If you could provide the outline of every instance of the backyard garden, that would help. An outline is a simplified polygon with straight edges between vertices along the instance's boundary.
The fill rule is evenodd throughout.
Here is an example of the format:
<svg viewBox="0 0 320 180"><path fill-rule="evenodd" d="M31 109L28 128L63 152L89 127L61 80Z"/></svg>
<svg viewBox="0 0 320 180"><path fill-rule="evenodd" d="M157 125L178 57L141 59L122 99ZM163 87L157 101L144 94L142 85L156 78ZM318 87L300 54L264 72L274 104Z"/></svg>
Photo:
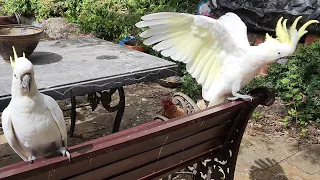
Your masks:
<svg viewBox="0 0 320 180"><path fill-rule="evenodd" d="M141 17L147 14L157 12L183 12L197 15L198 4L202 1L190 0L159 0L155 1L145 0L0 0L0 16L10 15L18 13L22 22L43 27L45 32L44 40L53 40L81 37L96 37L122 46L129 37L134 37L134 41L129 45L139 47L145 53L174 62L170 58L164 57L150 47L143 44L143 40L138 35L143 31L134 25L140 21ZM315 149L307 152L314 157L319 156L320 134L320 40L318 35L318 39L310 43L300 42L294 55L289 57L287 64L280 64L276 63L270 64L264 73L261 73L241 91L246 92L253 88L263 86L271 88L275 91L276 99L275 103L269 107L258 106L251 116L247 126L242 146L250 146L244 143L251 141L255 137L268 139L275 144L279 141L294 141L296 147ZM174 80L162 79L180 84L176 87L166 87L157 81L124 86L126 96L125 113L120 128L122 130L151 121L155 115L160 114L162 110L161 101L177 92L183 92L196 102L202 98L201 85L187 72L184 63L178 63L176 76L170 77ZM68 147L112 133L112 122L114 113L106 113L100 104L92 111L92 104L88 105L87 96L77 96L77 103L82 107L78 108L77 124L74 136L68 139ZM21 160L6 143L3 136L0 140L0 167L21 161ZM70 99L57 101L63 110L68 129L70 125L71 107ZM251 46L258 44L265 39L264 34L249 30L249 38ZM312 163L318 168L315 173L306 173L311 176L320 173L320 161ZM251 171L247 173L252 179L266 179L260 173L254 178ZM114 96L114 103L118 102L118 97ZM259 167L263 171L270 167ZM269 180L277 177L269 175ZM273 170L269 170L263 174L268 174ZM307 176L297 176L301 179ZM242 177L240 172L238 178ZM1 128L0 134L3 134Z"/></svg>

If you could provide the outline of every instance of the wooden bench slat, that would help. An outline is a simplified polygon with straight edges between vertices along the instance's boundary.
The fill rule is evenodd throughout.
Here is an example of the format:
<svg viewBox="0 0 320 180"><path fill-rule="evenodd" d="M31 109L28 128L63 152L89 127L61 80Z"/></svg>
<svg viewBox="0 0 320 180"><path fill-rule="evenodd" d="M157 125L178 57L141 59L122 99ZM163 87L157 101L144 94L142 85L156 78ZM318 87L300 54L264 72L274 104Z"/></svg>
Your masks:
<svg viewBox="0 0 320 180"><path fill-rule="evenodd" d="M209 152L211 151L220 149L221 146L217 146L216 142L217 143L219 143L215 140L211 140L211 141L204 143L189 149L183 151L167 158L158 161L143 167L137 169L122 175L112 178L113 179L122 180L137 179L141 178L141 175L145 175L154 173L155 172L160 169L162 169L168 167L173 164L178 164L185 161L189 161L195 157L203 152Z"/></svg>
<svg viewBox="0 0 320 180"><path fill-rule="evenodd" d="M226 125L221 125L193 135L189 137L178 140L168 144L166 142L168 138L171 134L167 134L167 138L164 140L163 145L149 151L131 157L103 167L80 176L90 177L93 174L98 174L102 175L106 178L128 170L136 168L149 163L157 159L161 159L167 156L175 155L174 154L197 145L208 141L218 137L224 136L229 129L231 124L224 124ZM216 141L223 141L224 138L220 138ZM107 171L103 169L109 169Z"/></svg>
<svg viewBox="0 0 320 180"><path fill-rule="evenodd" d="M209 127L224 123L240 111L240 107L234 107L232 113L219 113L221 116L214 116L206 112L202 112L203 116L197 116L197 118L191 117L184 121L177 119L174 121L180 121L180 123L175 123L161 122L151 123L146 126L133 128L129 131L121 132L116 136L117 133L110 135L111 137L107 136L110 141L106 143L111 146L106 146L104 142L105 140L100 138L90 144L85 143L92 146L89 146L82 145L79 151L77 147L71 148L72 156L72 165L69 164L65 157L58 157L54 159L64 159L64 162L57 163L52 164L46 168L41 168L41 171L37 171L33 169L34 173L29 172L29 176L34 176L33 179L41 179L46 178L50 175L53 179L59 179L59 178L72 176L107 164L121 160L120 158L127 158L152 148L157 148L165 140L166 136L158 133L173 132L172 133L171 137L166 141L171 142L179 138L185 137ZM137 138L137 135L141 135L142 139L147 139L143 136L159 136L154 138L148 138L149 140L143 142L143 144L137 145L138 141L134 144L127 150L120 149L125 145L130 147L128 143L124 144L122 143L132 139ZM67 164L69 167L78 171L65 171L63 167ZM100 150L93 153L88 153L93 149L98 149ZM86 156L79 157L79 155L83 154L87 152ZM169 131L168 127L174 129ZM181 128L182 125L188 128ZM104 149L99 147L104 145ZM130 133L130 137L126 136ZM163 129L159 132L158 129ZM157 133L152 133L157 131ZM171 132L175 130L177 131ZM116 141L112 140L116 139Z"/></svg>
<svg viewBox="0 0 320 180"><path fill-rule="evenodd" d="M180 162L171 166L168 166L158 171L156 171L138 179L139 180L147 180L154 179L159 180L159 178L168 176L169 175L181 170L185 167L192 165L191 166L195 163L200 162L198 161L203 160L212 154L216 154L221 149L222 145L221 145L217 147L216 148L205 151L194 156L186 160ZM133 173L137 173L137 171L135 172L130 172Z"/></svg>
<svg viewBox="0 0 320 180"><path fill-rule="evenodd" d="M166 134L159 134L162 132L158 132L158 137L153 138L148 140L141 143L137 143L124 149L120 149L114 152L111 152L102 156L95 158L91 158L85 161L81 162L77 169L79 173L84 171L78 169L78 168L82 169L87 167L87 164L90 164L91 168L95 167L99 167L128 158L148 150L151 150L155 148L159 148L165 140L167 136ZM190 135L204 130L209 127L215 127L216 124L221 124L230 122L230 118L237 112L232 112L232 113L220 115L214 119L209 119L202 122L196 123L192 123L186 128L179 129L169 133L172 133L166 141L169 143L177 140L183 138L190 136ZM120 156L123 159L119 159Z"/></svg>
<svg viewBox="0 0 320 180"><path fill-rule="evenodd" d="M26 179L24 172L28 172L28 176L35 178L39 176L40 179L47 178L49 175L48 171L53 170L56 168L60 169L63 172L65 172L62 167L66 165L74 164L74 158L91 150L92 150L94 145L99 144L99 142L109 140L113 140L125 136L132 133L132 131L143 131L152 127L156 126L164 122L157 120L156 121L152 121L135 127L131 129L127 129L111 135L89 141L82 144L73 146L69 148L72 156L72 160L71 164L66 158L56 154L57 155L50 156L43 158L37 160L31 165L25 162L21 162L0 168L0 179L11 179L15 180L20 179ZM54 178L54 173L50 175ZM82 160L78 158L78 162ZM67 171L66 174L70 174Z"/></svg>

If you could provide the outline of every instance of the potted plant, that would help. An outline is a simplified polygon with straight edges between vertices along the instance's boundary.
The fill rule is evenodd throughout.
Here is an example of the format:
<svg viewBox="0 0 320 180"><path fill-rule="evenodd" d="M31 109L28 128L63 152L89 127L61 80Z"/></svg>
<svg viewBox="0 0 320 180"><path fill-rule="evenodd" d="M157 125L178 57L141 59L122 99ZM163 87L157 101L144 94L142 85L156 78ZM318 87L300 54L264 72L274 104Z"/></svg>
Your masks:
<svg viewBox="0 0 320 180"><path fill-rule="evenodd" d="M145 52L145 49L141 40L136 38L133 36L128 36L126 37L122 40L121 40L119 44L121 45L119 46L123 46L127 48L128 48L142 52Z"/></svg>

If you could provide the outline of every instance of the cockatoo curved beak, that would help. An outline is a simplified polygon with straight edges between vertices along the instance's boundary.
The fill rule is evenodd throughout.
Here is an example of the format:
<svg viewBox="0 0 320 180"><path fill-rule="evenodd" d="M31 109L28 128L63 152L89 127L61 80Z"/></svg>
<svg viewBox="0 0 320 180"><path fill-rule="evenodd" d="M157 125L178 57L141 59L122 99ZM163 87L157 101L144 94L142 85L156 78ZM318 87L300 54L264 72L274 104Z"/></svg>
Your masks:
<svg viewBox="0 0 320 180"><path fill-rule="evenodd" d="M288 57L284 57L279 59L276 61L276 62L280 64L286 64L288 61Z"/></svg>
<svg viewBox="0 0 320 180"><path fill-rule="evenodd" d="M293 55L290 56L282 57L276 61L277 63L282 64L286 64L290 58L291 60L291 58L295 56Z"/></svg>
<svg viewBox="0 0 320 180"><path fill-rule="evenodd" d="M30 91L31 81L31 74L29 73L27 73L21 76L21 82L22 88L23 88L25 92L29 92Z"/></svg>

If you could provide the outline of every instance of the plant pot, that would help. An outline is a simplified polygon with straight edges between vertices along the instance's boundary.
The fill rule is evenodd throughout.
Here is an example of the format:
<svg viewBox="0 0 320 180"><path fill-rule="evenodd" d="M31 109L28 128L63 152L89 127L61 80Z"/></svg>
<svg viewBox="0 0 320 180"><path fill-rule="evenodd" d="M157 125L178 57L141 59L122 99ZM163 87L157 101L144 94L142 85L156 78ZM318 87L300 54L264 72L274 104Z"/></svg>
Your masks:
<svg viewBox="0 0 320 180"><path fill-rule="evenodd" d="M127 48L135 50L142 52L145 52L145 50L143 46L133 46L125 44L122 45L125 46Z"/></svg>
<svg viewBox="0 0 320 180"><path fill-rule="evenodd" d="M43 30L41 28L33 26L27 25L16 25L10 24L12 25L0 25L0 54L4 61L9 62L10 62L10 56L13 56L13 53L12 46L14 46L18 56L21 57L24 51L26 57L29 57L37 46L43 34Z"/></svg>
<svg viewBox="0 0 320 180"><path fill-rule="evenodd" d="M316 42L319 38L320 40L320 36L318 36L314 34L309 34L306 36L305 43L306 44L310 44Z"/></svg>
<svg viewBox="0 0 320 180"><path fill-rule="evenodd" d="M164 79L159 79L158 82L161 86L171 88L177 88L182 85L181 77L177 76L171 76L169 77L168 77Z"/></svg>
<svg viewBox="0 0 320 180"><path fill-rule="evenodd" d="M0 25L16 24L20 24L20 19L18 14L14 14L10 16L0 16Z"/></svg>

